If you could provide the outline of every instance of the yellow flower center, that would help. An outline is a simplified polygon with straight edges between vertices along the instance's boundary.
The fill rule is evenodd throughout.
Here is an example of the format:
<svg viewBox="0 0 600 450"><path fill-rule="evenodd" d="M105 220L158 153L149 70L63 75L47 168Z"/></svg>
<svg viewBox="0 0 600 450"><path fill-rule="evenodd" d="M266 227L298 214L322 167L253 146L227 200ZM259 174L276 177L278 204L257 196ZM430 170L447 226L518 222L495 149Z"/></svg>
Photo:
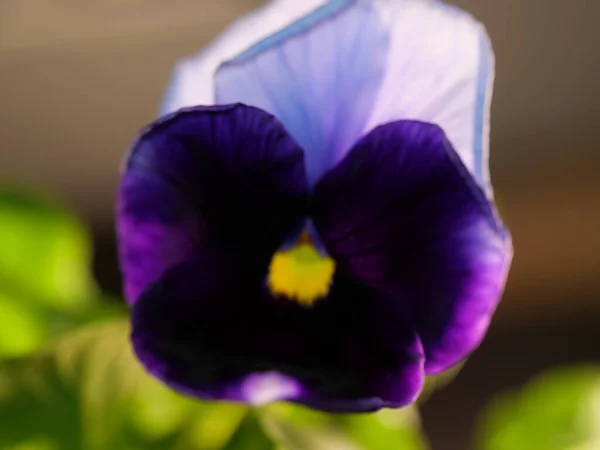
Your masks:
<svg viewBox="0 0 600 450"><path fill-rule="evenodd" d="M294 301L305 307L310 307L318 300L326 296L330 288L335 270L335 262L330 258L319 254L312 242L307 232L304 232L294 246L288 250L275 253L270 263L268 281L269 288L274 295L281 296Z"/></svg>

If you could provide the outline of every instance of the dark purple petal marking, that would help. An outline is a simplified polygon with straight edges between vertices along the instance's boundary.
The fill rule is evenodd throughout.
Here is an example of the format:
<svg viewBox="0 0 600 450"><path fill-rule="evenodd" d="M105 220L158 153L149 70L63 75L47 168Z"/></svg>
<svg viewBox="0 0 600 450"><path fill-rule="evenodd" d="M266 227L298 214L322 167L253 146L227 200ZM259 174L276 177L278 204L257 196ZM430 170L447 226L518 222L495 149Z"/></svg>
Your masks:
<svg viewBox="0 0 600 450"><path fill-rule="evenodd" d="M302 151L275 118L259 109L242 105L188 108L162 119L147 128L134 145L128 157L121 183L117 215L120 263L125 280L125 294L132 304L148 286L159 280L168 269L182 263L211 248L234 248L253 256L255 264L267 266L271 255L290 231L305 217L308 191Z"/></svg>
<svg viewBox="0 0 600 450"><path fill-rule="evenodd" d="M344 160L327 174L316 186L313 199L313 219L328 252L336 260L338 273L354 279L388 298L388 310L379 325L380 329L391 329L391 324L408 318L415 327L423 344L426 357L425 368L427 373L435 375L465 358L482 340L502 292L511 255L510 239L480 187L470 175L439 126L413 121L399 121L378 127L357 143Z"/></svg>
<svg viewBox="0 0 600 450"><path fill-rule="evenodd" d="M372 411L385 406L401 406L413 402L422 388L424 358L420 341L409 325L401 319L393 321L385 320L388 307L385 300L377 298L377 293L346 280L336 279L330 296L307 309L294 303L270 297L259 279L260 269L240 255L226 251L202 252L200 257L169 270L159 283L152 286L133 307L133 345L138 356L149 372L179 391L205 399L223 399L256 403L275 400L289 400L327 411Z"/></svg>

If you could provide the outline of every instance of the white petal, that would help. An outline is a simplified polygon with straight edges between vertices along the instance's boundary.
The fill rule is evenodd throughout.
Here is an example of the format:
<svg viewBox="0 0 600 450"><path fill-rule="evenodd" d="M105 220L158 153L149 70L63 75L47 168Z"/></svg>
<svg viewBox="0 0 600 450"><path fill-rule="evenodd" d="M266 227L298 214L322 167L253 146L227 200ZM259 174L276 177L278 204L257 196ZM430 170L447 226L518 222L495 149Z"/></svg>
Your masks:
<svg viewBox="0 0 600 450"><path fill-rule="evenodd" d="M195 55L180 61L175 68L161 108L161 116L185 107L199 105L210 105L215 103L214 74L221 63L234 57L252 45L302 17L325 2L326 0L275 0L241 18L230 26L206 48L199 53Z"/></svg>
<svg viewBox="0 0 600 450"><path fill-rule="evenodd" d="M383 123L401 119L415 119L438 124L442 127L466 166L479 182L490 192L488 164L489 134L489 114L494 74L494 59L492 50L484 27L471 16L459 9L434 0L375 0L385 22L389 28L391 41L384 80L376 103L365 131Z"/></svg>

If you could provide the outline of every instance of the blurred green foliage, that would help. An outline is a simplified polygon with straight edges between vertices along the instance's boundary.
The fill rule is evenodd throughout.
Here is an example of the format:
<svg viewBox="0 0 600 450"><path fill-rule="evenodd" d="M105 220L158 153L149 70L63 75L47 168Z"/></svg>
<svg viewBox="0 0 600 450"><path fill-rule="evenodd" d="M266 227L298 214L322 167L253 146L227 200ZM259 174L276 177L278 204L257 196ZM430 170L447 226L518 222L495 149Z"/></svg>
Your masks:
<svg viewBox="0 0 600 450"><path fill-rule="evenodd" d="M47 340L90 320L94 320L103 314L95 309L105 308L102 303L95 301L98 292L90 270L91 244L88 232L80 221L55 202L36 193L20 189L4 187L0 193L0 359L24 355L41 347Z"/></svg>
<svg viewBox="0 0 600 450"><path fill-rule="evenodd" d="M284 403L280 403L263 407L260 412L262 423L269 434L287 450L362 450L381 449L424 450L429 448L421 432L419 416L416 408L406 408L399 410L383 410L377 413L356 415L348 414L327 414Z"/></svg>
<svg viewBox="0 0 600 450"><path fill-rule="evenodd" d="M562 450L600 450L600 366L586 366L554 369L535 378L519 392L508 393L499 397L488 406L479 423L476 448L484 450L512 450L517 449Z"/></svg>
<svg viewBox="0 0 600 450"><path fill-rule="evenodd" d="M209 406L179 396L146 375L133 356L128 343L128 324L124 317L90 325L60 339L36 355L3 363L0 372L0 449L21 449L24 444L34 449L79 450L187 449L210 450L223 448L246 414L241 406L222 404ZM194 424L201 419L210 420L220 426L201 429Z"/></svg>
<svg viewBox="0 0 600 450"><path fill-rule="evenodd" d="M37 300L47 306L67 310L77 308L95 293L95 284L90 272L91 244L87 230L76 218L54 202L37 194L17 189L5 189L0 192L0 273L3 290L12 290Z"/></svg>

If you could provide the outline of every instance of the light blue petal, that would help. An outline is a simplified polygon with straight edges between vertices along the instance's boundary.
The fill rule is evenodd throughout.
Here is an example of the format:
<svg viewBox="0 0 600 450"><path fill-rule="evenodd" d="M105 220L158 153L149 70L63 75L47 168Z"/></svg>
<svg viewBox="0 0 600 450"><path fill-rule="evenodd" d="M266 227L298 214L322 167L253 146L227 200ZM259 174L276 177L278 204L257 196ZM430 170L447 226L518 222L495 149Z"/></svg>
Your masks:
<svg viewBox="0 0 600 450"><path fill-rule="evenodd" d="M185 107L215 104L214 93L214 74L221 63L234 57L256 43L301 18L323 4L326 0L273 0L262 7L240 18L231 25L203 50L178 62L174 70L160 109L160 116L166 115Z"/></svg>
<svg viewBox="0 0 600 450"><path fill-rule="evenodd" d="M235 58L221 65L215 78L217 103L229 103L240 102L261 108L275 115L304 149L309 182L313 185L333 165L339 161L363 133L370 116L384 76L389 44L388 33L373 2L345 0L333 0L288 27L256 44Z"/></svg>
<svg viewBox="0 0 600 450"><path fill-rule="evenodd" d="M489 114L494 76L494 56L484 27L472 17L458 8L433 0L274 0L237 21L203 51L178 63L160 113L166 114L187 106L242 101L267 109L279 117L306 150L312 183L328 167L340 158L357 137L384 123L409 119L435 123L443 128L466 166L491 197L488 166L489 142ZM215 81L215 73L224 61L231 61L221 68ZM215 83L220 91L215 99Z"/></svg>
<svg viewBox="0 0 600 450"><path fill-rule="evenodd" d="M489 114L494 74L494 59L492 50L484 27L469 14L455 7L433 0L373 0L390 31L390 49L386 65L386 72L378 98L367 126L369 130L379 125L393 121L410 119L433 123L442 127L467 168L491 197L488 166L489 130Z"/></svg>

